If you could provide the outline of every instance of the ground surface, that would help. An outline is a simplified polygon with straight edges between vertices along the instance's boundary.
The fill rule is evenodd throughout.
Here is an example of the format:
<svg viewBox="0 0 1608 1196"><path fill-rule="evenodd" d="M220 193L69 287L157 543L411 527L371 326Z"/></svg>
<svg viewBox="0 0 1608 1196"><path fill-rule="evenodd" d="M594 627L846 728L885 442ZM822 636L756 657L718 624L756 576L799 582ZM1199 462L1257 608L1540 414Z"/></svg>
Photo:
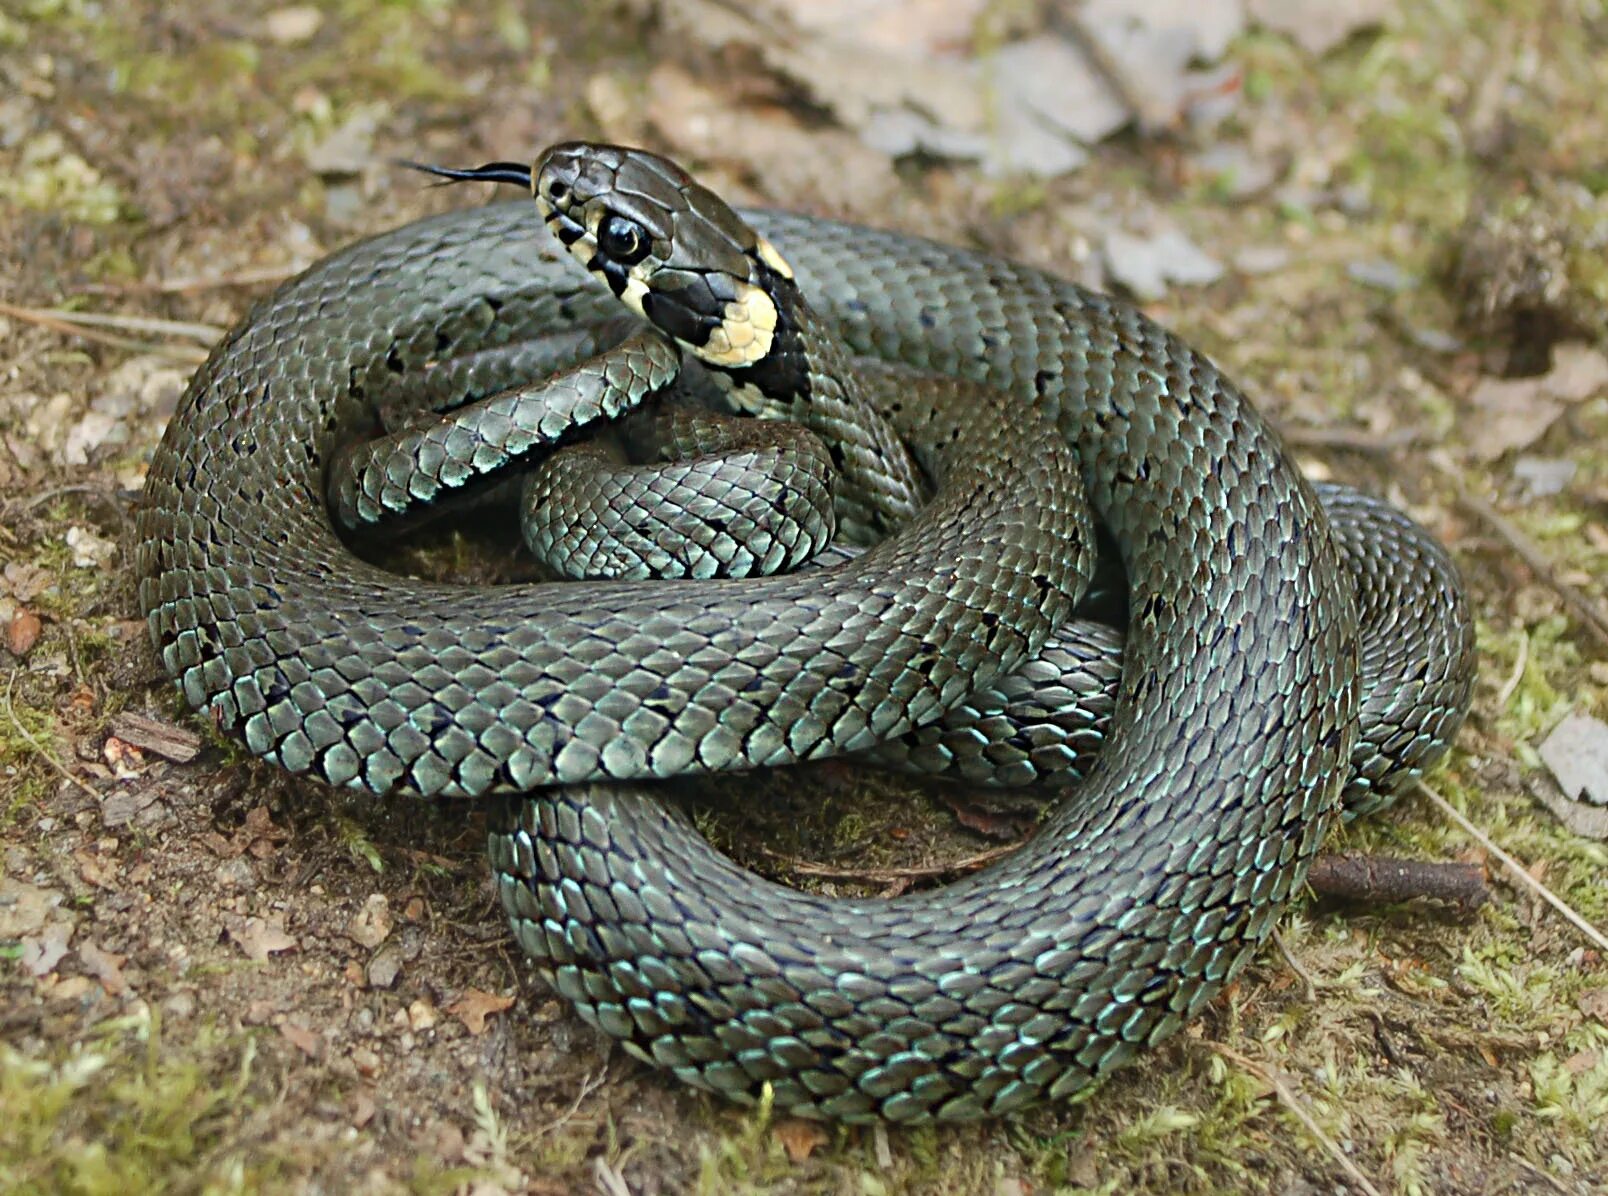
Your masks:
<svg viewBox="0 0 1608 1196"><path fill-rule="evenodd" d="M1147 308L1213 354L1294 436L1309 469L1387 492L1451 544L1468 573L1480 618L1481 682L1472 719L1437 787L1596 926L1608 926L1608 849L1561 827L1534 799L1551 785L1536 748L1567 711L1605 714L1604 645L1554 582L1605 599L1608 407L1600 370L1608 21L1598 3L1411 3L1320 56L1275 31L1242 32L1223 56L1232 105L1209 120L1106 141L1080 171L1049 183L907 156L897 166L739 50L709 48L707 5L470 5L351 0L326 10L29 0L0 10L0 302L184 321L193 328L121 326L88 341L13 312L0 319L0 846L0 1187L18 1191L1051 1192L1361 1191L1273 1089L1272 1076L1379 1191L1589 1193L1608 1187L1608 964L1577 931L1498 876L1492 905L1470 920L1424 904L1358 908L1299 902L1283 932L1300 972L1271 951L1191 1028L1082 1104L975 1129L824 1132L697 1098L610 1050L520 966L486 881L478 816L463 809L359 799L288 779L210 738L182 765L127 715L157 719L159 737L198 731L162 678L137 618L127 554L133 491L198 350L271 278L355 236L470 197L422 190L383 164L400 153L454 162L524 156L559 135L601 135L671 148L731 193L976 243L1084 278L1139 269L1128 241L1171 227L1217 260L1216 281L1147 294ZM729 795L704 817L752 865L799 880L785 856L872 875L991 848L936 796L833 768L774 785L772 813L742 814ZM1348 848L1435 859L1485 858L1420 797L1335 837ZM982 48L1043 22L1037 5L991 5L970 33ZM1463 494L1490 501L1554 574L1527 562Z"/></svg>

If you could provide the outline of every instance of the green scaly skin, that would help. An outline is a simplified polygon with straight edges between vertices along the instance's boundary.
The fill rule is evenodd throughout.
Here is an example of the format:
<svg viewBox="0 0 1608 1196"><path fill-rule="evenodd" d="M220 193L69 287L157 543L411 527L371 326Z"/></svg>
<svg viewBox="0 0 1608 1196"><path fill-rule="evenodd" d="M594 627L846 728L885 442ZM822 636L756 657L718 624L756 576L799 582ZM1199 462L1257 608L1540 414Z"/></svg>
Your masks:
<svg viewBox="0 0 1608 1196"><path fill-rule="evenodd" d="M340 252L260 303L198 373L153 462L138 526L140 597L163 660L191 702L285 768L380 792L513 795L496 812L490 853L517 937L586 1018L693 1084L745 1101L770 1088L778 1109L850 1120L973 1119L1076 1093L1194 1017L1268 935L1335 815L1359 730L1358 624L1347 565L1314 494L1256 412L1210 363L1131 308L1022 266L885 232L767 212L748 216L796 270L799 290L850 351L984 384L958 393L1008 396L1016 412L962 411L977 439L954 451L933 502L896 536L838 568L754 581L591 583L472 590L397 578L355 560L334 533L322 498L327 462L374 423L373 406L397 370L611 317L614 300L552 246L527 205L496 205L419 222ZM929 722L1029 659L1068 613L1088 563L1071 472L1120 546L1131 589L1123 671L1099 764L1021 852L951 887L885 901L830 901L758 881L719 857L638 781L685 772L743 769L860 750ZM1414 596L1441 629L1382 708L1426 765L1465 714L1472 671L1467 609L1455 586ZM666 163L601 148L603 165L676 177Z"/></svg>

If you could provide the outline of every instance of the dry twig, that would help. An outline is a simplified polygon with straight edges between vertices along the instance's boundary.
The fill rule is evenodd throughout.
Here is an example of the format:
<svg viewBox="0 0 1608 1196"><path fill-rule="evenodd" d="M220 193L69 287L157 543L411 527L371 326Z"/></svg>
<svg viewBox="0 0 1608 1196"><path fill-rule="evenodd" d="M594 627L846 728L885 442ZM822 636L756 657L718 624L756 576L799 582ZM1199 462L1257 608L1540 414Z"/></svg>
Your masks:
<svg viewBox="0 0 1608 1196"><path fill-rule="evenodd" d="M1315 860L1307 879L1313 890L1329 897L1374 903L1393 903L1427 897L1458 906L1465 914L1473 912L1490 900L1484 874L1479 865L1457 862L1442 862L1338 852L1322 854Z"/></svg>
<svg viewBox="0 0 1608 1196"><path fill-rule="evenodd" d="M1472 822L1435 791L1420 780L1415 782L1417 789L1446 816L1502 863L1514 879L1543 899L1579 930L1599 949L1608 952L1608 937L1528 872L1517 860L1502 849Z"/></svg>

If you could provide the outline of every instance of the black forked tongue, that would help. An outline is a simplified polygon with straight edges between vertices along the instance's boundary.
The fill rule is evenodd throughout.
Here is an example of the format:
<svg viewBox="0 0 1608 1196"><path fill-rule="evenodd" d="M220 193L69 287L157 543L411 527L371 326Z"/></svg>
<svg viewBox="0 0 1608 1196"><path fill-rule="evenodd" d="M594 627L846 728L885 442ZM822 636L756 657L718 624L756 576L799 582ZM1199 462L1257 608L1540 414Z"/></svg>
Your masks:
<svg viewBox="0 0 1608 1196"><path fill-rule="evenodd" d="M465 181L484 181L515 184L530 192L532 187L531 167L527 164L508 162L492 162L473 168L451 168L432 165L409 160L398 160L397 164L415 170L435 176L443 180L438 186Z"/></svg>

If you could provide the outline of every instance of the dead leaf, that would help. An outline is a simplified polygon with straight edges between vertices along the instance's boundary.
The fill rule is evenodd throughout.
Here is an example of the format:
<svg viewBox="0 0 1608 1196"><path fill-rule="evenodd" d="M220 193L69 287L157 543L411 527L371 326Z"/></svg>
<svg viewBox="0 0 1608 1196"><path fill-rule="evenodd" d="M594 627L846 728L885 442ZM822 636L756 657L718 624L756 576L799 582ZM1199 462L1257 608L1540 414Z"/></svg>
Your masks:
<svg viewBox="0 0 1608 1196"><path fill-rule="evenodd" d="M101 806L102 827L111 831L131 824L145 830L166 824L174 816L160 800L158 792L151 788L119 791L107 795ZM116 887L118 878L103 878L93 882L108 888Z"/></svg>
<svg viewBox="0 0 1608 1196"><path fill-rule="evenodd" d="M1548 392L1566 403L1576 403L1595 396L1608 389L1608 356L1593 346L1577 342L1565 342L1554 346L1551 370L1545 376Z"/></svg>
<svg viewBox="0 0 1608 1196"><path fill-rule="evenodd" d="M731 99L675 64L661 63L651 71L647 89L656 97L648 115L656 131L681 154L710 163L731 159L733 146L741 146L743 169L764 180L767 191L796 203L833 207L833 198L849 194L872 206L890 202L900 189L898 177L885 157L846 132L833 129L807 129L785 110L774 107L738 107Z"/></svg>
<svg viewBox="0 0 1608 1196"><path fill-rule="evenodd" d="M267 805L260 805L247 812L240 834L249 840L248 850L255 858L265 859L276 853L278 844L291 838L291 832L274 824Z"/></svg>
<svg viewBox="0 0 1608 1196"><path fill-rule="evenodd" d="M257 962L266 962L271 954L283 953L298 948L297 940L287 934L282 927L256 917L242 919L234 918L226 920L226 928L229 935L249 958Z"/></svg>
<svg viewBox="0 0 1608 1196"><path fill-rule="evenodd" d="M67 952L74 927L70 922L54 922L44 927L37 935L25 936L21 939L21 964L30 974L39 977L52 972Z"/></svg>
<svg viewBox="0 0 1608 1196"><path fill-rule="evenodd" d="M6 645L9 652L15 657L22 658L32 649L41 634L42 624L39 616L30 610L23 608L16 612L7 627L6 634Z"/></svg>
<svg viewBox="0 0 1608 1196"><path fill-rule="evenodd" d="M442 1121L421 1128L414 1133L412 1140L429 1153L434 1160L449 1165L459 1162L463 1159L467 1141L461 1128L449 1122Z"/></svg>
<svg viewBox="0 0 1608 1196"><path fill-rule="evenodd" d="M1601 987L1582 993L1577 1000L1577 1006L1584 1015L1595 1018L1604 1025L1608 1025L1608 987Z"/></svg>
<svg viewBox="0 0 1608 1196"><path fill-rule="evenodd" d="M369 104L358 108L325 135L307 147L304 156L307 167L313 173L330 179L358 175L375 160L373 141L387 114L383 104Z"/></svg>
<svg viewBox="0 0 1608 1196"><path fill-rule="evenodd" d="M755 3L740 9L710 0L683 0L662 10L670 34L716 49L733 48L756 58L872 148L895 157L917 152L982 162L991 173L1055 174L1078 165L1085 154L1060 126L1061 122L1110 105L1103 83L1064 41L1055 44L1079 63L1077 71L1055 76L1061 100L1049 106L1051 116L1023 101L1019 91L1026 72L1005 67L994 71L975 58L936 48L952 38L950 19L927 22L913 15L914 5L883 4L877 10L889 17L880 40L865 37L865 9L840 21L831 13L789 17L803 6ZM749 126L732 142L751 150L766 143Z"/></svg>
<svg viewBox="0 0 1608 1196"><path fill-rule="evenodd" d="M1124 126L1131 116L1126 106L1098 76L1078 47L1060 38L1042 34L1002 46L988 62L988 76L993 84L1042 121L1087 145L1098 142Z"/></svg>
<svg viewBox="0 0 1608 1196"><path fill-rule="evenodd" d="M1542 762L1552 774L1562 792L1561 802L1541 787L1540 796L1551 811L1575 833L1598 840L1608 840L1608 724L1590 715L1572 712L1542 741L1539 751Z"/></svg>
<svg viewBox="0 0 1608 1196"><path fill-rule="evenodd" d="M796 1164L807 1160L816 1149L828 1141L828 1134L818 1123L797 1118L784 1118L775 1124L772 1131L773 1135L783 1146L791 1162Z"/></svg>
<svg viewBox="0 0 1608 1196"><path fill-rule="evenodd" d="M875 0L773 0L773 6L799 29L859 42L897 53L919 55L961 52L972 42L975 25L987 7L987 0Z"/></svg>
<svg viewBox="0 0 1608 1196"><path fill-rule="evenodd" d="M1011 842L1021 838L1033 822L1033 818L997 812L962 796L945 791L940 793L941 800L948 806L962 825L988 838L1002 842Z"/></svg>
<svg viewBox="0 0 1608 1196"><path fill-rule="evenodd" d="M0 591L8 594L19 603L28 603L50 585L54 580L49 572L39 566L28 563L15 561L5 565L0 571Z"/></svg>
<svg viewBox="0 0 1608 1196"><path fill-rule="evenodd" d="M106 951L91 943L85 943L79 947L78 954L80 961L88 972L95 977L107 994L114 997L122 995L127 989L127 983L120 970L127 957Z"/></svg>
<svg viewBox="0 0 1608 1196"><path fill-rule="evenodd" d="M1200 84L1192 63L1217 61L1245 25L1241 0L1194 0L1184 5L1175 0L1084 0L1077 12L1086 37L1096 43L1110 66L1127 83L1123 99L1136 106L1136 115L1143 130L1162 130L1178 126Z"/></svg>
<svg viewBox="0 0 1608 1196"><path fill-rule="evenodd" d="M1162 298L1171 284L1204 285L1216 281L1223 273L1222 265L1190 240L1182 230L1159 219L1154 227L1142 236L1115 229L1108 230L1104 236L1103 255L1111 277L1141 301L1152 301Z"/></svg>
<svg viewBox="0 0 1608 1196"><path fill-rule="evenodd" d="M1514 379L1482 378L1469 396L1476 413L1468 428L1469 450L1480 460L1493 461L1511 451L1530 447L1544 435L1567 407L1608 389L1608 356L1589 346L1567 343L1554 347L1553 368L1544 375Z"/></svg>
<svg viewBox="0 0 1608 1196"><path fill-rule="evenodd" d="M1566 408L1563 403L1547 396L1539 378L1504 379L1486 378L1478 384L1471 396L1471 401L1479 412L1470 429L1469 446L1472 453L1481 460L1494 461L1509 451L1529 447L1542 437Z"/></svg>
<svg viewBox="0 0 1608 1196"><path fill-rule="evenodd" d="M81 849L73 851L73 857L78 866L78 874L86 883L110 892L116 891L119 887L121 870L118 861L110 855L103 857L88 849Z"/></svg>
<svg viewBox="0 0 1608 1196"><path fill-rule="evenodd" d="M1343 5L1327 0L1247 0L1246 11L1251 20L1265 28L1289 37L1311 54L1322 55L1337 47L1355 33L1387 24L1397 6L1390 0L1351 0Z"/></svg>
<svg viewBox="0 0 1608 1196"><path fill-rule="evenodd" d="M447 1012L455 1016L461 1021L472 1036L480 1036L485 1030L487 1017L508 1010L516 1000L513 996L501 996L471 988L446 1008Z"/></svg>
<svg viewBox="0 0 1608 1196"><path fill-rule="evenodd" d="M1562 1065L1565 1071L1571 1075L1578 1076L1595 1068L1602 1058L1600 1052L1593 1050L1583 1050L1571 1056L1563 1061Z"/></svg>
<svg viewBox="0 0 1608 1196"><path fill-rule="evenodd" d="M309 1029L287 1021L280 1024L278 1028L281 1036L310 1058L317 1060L323 1057L325 1046L325 1042L322 1036Z"/></svg>
<svg viewBox="0 0 1608 1196"><path fill-rule="evenodd" d="M210 832L203 836L203 841L220 857L232 859L248 852L255 858L264 859L276 853L278 844L291 838L291 831L273 824L267 805L260 805L247 812L243 824L227 838L215 832Z"/></svg>
<svg viewBox="0 0 1608 1196"><path fill-rule="evenodd" d="M102 755L107 765L112 769L113 775L120 779L130 779L139 775L144 762L143 753L136 747L127 743L113 734L103 744Z"/></svg>
<svg viewBox="0 0 1608 1196"><path fill-rule="evenodd" d="M0 876L0 939L6 940L19 938L42 928L65 899L60 891L45 888L8 876Z"/></svg>
<svg viewBox="0 0 1608 1196"><path fill-rule="evenodd" d="M1524 484L1526 496L1530 498L1551 497L1562 493L1577 474L1577 463L1567 458L1541 458L1527 455L1518 457L1513 464L1513 473L1516 480Z"/></svg>

